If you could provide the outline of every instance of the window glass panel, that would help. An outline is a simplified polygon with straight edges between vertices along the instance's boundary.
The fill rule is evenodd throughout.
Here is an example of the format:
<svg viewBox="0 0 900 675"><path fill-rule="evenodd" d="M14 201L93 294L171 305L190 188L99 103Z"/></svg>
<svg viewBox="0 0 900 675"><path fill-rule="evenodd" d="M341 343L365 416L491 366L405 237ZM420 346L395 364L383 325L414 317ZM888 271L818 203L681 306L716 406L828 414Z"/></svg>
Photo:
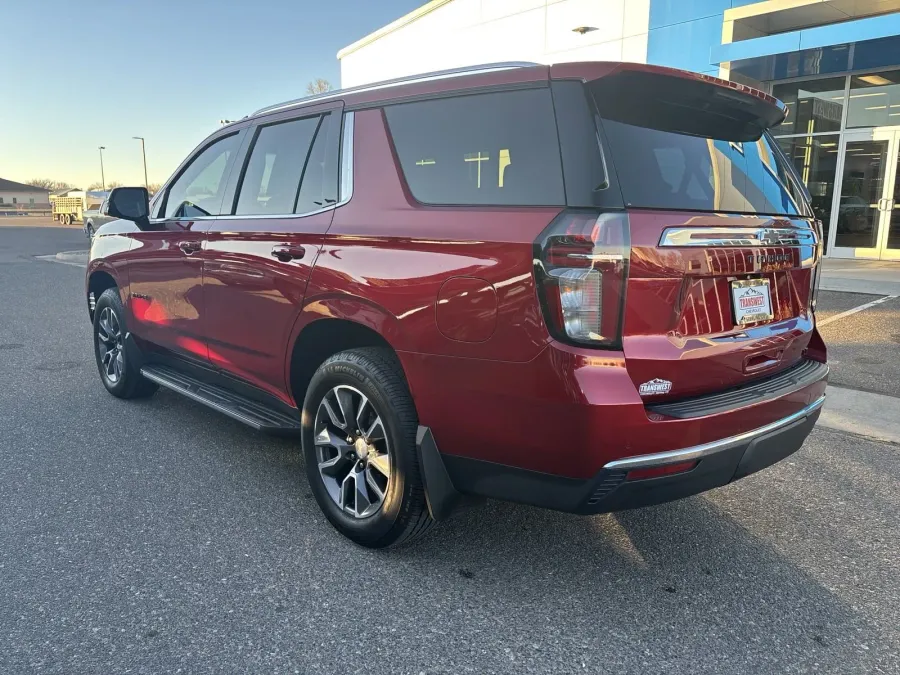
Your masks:
<svg viewBox="0 0 900 675"><path fill-rule="evenodd" d="M860 127L900 125L900 70L851 77L848 118L847 127Z"/></svg>
<svg viewBox="0 0 900 675"><path fill-rule="evenodd" d="M165 217L199 217L209 215L219 215L227 177L226 170L230 165L238 148L238 134L233 134L216 141L198 154L182 174L169 189L165 209Z"/></svg>
<svg viewBox="0 0 900 675"><path fill-rule="evenodd" d="M335 115L329 114L324 117L315 139L304 173L295 212L299 214L312 212L326 207L337 202L338 182L339 124Z"/></svg>
<svg viewBox="0 0 900 675"><path fill-rule="evenodd" d="M773 95L784 102L788 109L787 119L780 125L771 130L776 135L797 134L805 134L840 130L844 98L845 78L838 77L799 82L795 82L775 85L773 89Z"/></svg>
<svg viewBox="0 0 900 675"><path fill-rule="evenodd" d="M783 164L783 160L764 135L758 142L737 143L676 133L604 119L603 122L625 201L629 206L713 211L786 214L795 215L801 212L802 198Z"/></svg>
<svg viewBox="0 0 900 675"><path fill-rule="evenodd" d="M550 89L529 90L465 96L389 106L385 110L394 142L406 180L414 197L422 203L439 204L559 205L565 203L559 147Z"/></svg>
<svg viewBox="0 0 900 675"><path fill-rule="evenodd" d="M303 171L314 135L319 124L320 117L317 116L260 127L245 171L235 211L236 215L293 214Z"/></svg>
<svg viewBox="0 0 900 675"><path fill-rule="evenodd" d="M810 193L813 211L816 217L822 221L824 229L824 242L827 242L831 219L839 141L840 137L836 136L780 138L778 142L784 153L792 163Z"/></svg>

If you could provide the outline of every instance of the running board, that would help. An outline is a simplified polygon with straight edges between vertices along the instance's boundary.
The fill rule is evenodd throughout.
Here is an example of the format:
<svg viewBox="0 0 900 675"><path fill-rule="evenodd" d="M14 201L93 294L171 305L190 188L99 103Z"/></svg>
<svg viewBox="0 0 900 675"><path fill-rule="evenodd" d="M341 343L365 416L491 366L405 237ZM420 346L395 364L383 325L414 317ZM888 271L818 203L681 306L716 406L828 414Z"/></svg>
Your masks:
<svg viewBox="0 0 900 675"><path fill-rule="evenodd" d="M141 373L145 378L218 411L259 431L282 434L299 434L301 427L299 414L295 417L222 387L213 385L164 365L148 365L141 368Z"/></svg>

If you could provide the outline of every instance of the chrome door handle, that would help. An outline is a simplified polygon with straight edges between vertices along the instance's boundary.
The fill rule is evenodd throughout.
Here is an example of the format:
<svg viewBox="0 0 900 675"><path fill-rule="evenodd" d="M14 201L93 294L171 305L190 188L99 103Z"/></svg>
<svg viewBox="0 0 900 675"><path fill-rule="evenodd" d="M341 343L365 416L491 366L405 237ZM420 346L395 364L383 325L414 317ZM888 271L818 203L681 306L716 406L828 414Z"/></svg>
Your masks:
<svg viewBox="0 0 900 675"><path fill-rule="evenodd" d="M187 255L190 255L201 250L202 246L201 242L191 241L184 241L177 243L180 250Z"/></svg>
<svg viewBox="0 0 900 675"><path fill-rule="evenodd" d="M292 260L298 260L303 258L305 254L305 249L301 246L277 245L272 248L271 255L279 260L283 262L289 262Z"/></svg>

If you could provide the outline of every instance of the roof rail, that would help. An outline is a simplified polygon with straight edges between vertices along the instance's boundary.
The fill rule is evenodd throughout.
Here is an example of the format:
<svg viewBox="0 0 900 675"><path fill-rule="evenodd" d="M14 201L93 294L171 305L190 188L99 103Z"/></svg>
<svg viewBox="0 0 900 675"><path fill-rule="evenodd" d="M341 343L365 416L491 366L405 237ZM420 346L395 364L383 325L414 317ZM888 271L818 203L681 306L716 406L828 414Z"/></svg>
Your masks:
<svg viewBox="0 0 900 675"><path fill-rule="evenodd" d="M543 65L535 62L513 61L477 65L406 76L344 89L340 89L310 96L291 100L262 108L254 112L251 116L268 113L302 104L338 98L347 94L371 91L395 85L415 83L431 80L502 70L531 67Z"/></svg>

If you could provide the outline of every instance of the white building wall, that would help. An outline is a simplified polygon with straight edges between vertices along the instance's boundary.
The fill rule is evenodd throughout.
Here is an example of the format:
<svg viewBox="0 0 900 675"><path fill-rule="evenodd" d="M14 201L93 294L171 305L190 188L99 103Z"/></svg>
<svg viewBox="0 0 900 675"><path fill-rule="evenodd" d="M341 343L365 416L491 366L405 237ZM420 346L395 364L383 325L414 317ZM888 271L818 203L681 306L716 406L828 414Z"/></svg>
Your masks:
<svg viewBox="0 0 900 675"><path fill-rule="evenodd" d="M48 193L25 192L9 191L0 191L0 198L2 198L2 203L3 207L12 205L15 197L17 205L29 205L32 198L35 205L45 205L49 204L49 200Z"/></svg>
<svg viewBox="0 0 900 675"><path fill-rule="evenodd" d="M419 73L477 64L502 61L532 61L542 63L599 60L646 62L650 0L452 0L442 3L438 0L435 9L379 37L370 36L342 50L338 55L341 62L341 87L347 87ZM573 29L583 25L597 29L584 34L574 33Z"/></svg>

